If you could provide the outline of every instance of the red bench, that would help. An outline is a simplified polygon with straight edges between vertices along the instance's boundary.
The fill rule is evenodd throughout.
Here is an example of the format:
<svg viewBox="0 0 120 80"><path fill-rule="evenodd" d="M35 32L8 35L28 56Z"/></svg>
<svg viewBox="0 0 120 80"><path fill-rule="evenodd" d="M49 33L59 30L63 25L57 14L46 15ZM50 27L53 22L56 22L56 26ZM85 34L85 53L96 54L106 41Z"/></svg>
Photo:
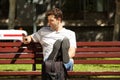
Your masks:
<svg viewBox="0 0 120 80"><path fill-rule="evenodd" d="M108 41L110 42L106 41L108 42L78 42L77 45L77 51L76 51L77 53L74 58L75 62L75 64L99 64L97 65L102 64L119 64L120 66L120 42L116 42L110 41L112 42ZM109 75L114 76L118 76L120 75L120 71L95 71L97 72L93 71L89 71L85 72L78 71L76 72L71 72L70 75L79 75L77 76L81 75L96 76L106 76L104 75L111 76Z"/></svg>
<svg viewBox="0 0 120 80"><path fill-rule="evenodd" d="M3 64L32 64L32 70L30 71L0 71L0 76L7 75L40 75L41 73L37 71L36 70L36 64L41 64L42 62L43 55L41 54L35 54L38 52L42 52L42 50L41 46L35 43L32 43L28 45L26 45L20 42L0 42L0 62L1 66Z"/></svg>
<svg viewBox="0 0 120 80"><path fill-rule="evenodd" d="M42 48L39 44L35 43L32 43L28 45L26 45L20 42L0 42L0 65L5 64L32 64L32 70L30 71L0 71L0 76L33 76L39 76L41 75L41 71L36 69L36 64L41 64L42 62L42 57L43 59L42 52ZM77 42L77 49L76 54L74 58L75 62L75 65L80 64L99 64L97 65L106 64L120 64L120 42L112 42L114 41L108 42L109 41L105 42ZM87 71L82 71L78 70L76 71L72 70L74 71L68 72L69 77L70 76L89 76L118 76L120 75L120 71ZM81 66L76 66L79 67Z"/></svg>

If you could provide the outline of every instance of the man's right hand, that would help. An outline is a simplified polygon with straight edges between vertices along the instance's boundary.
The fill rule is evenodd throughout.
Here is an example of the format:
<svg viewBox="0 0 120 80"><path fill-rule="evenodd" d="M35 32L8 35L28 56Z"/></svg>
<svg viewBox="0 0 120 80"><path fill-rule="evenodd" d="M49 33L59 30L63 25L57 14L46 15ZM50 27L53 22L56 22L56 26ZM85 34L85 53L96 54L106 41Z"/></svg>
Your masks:
<svg viewBox="0 0 120 80"><path fill-rule="evenodd" d="M25 44L29 44L32 40L31 36L23 36L22 40L23 38L23 43Z"/></svg>

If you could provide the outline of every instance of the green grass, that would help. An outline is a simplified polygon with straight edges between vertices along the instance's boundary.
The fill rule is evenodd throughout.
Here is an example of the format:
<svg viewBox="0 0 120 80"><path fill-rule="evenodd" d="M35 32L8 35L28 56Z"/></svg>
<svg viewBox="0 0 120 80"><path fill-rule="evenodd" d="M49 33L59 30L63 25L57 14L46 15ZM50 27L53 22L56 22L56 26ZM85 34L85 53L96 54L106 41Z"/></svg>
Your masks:
<svg viewBox="0 0 120 80"><path fill-rule="evenodd" d="M95 65L87 64L80 64L78 65L74 65L74 70L77 71L93 71L91 72L98 71L120 71L120 65L108 64L110 65L106 64L98 64L100 65L94 64Z"/></svg>
<svg viewBox="0 0 120 80"><path fill-rule="evenodd" d="M0 67L0 71L31 71L32 69L32 65L30 64L11 64L9 65L5 64L1 64ZM37 66L37 70L41 70L41 65L38 64Z"/></svg>
<svg viewBox="0 0 120 80"><path fill-rule="evenodd" d="M120 71L120 65L111 64L107 65L109 64L101 64L97 65L97 64L92 65L88 64L79 64L77 65L78 64L74 65L74 71L94 71L92 72L97 71ZM1 64L0 67L0 71L28 71L32 70L32 65L30 64L12 64L8 65L4 64ZM39 63L37 66L37 70L41 70L41 66Z"/></svg>

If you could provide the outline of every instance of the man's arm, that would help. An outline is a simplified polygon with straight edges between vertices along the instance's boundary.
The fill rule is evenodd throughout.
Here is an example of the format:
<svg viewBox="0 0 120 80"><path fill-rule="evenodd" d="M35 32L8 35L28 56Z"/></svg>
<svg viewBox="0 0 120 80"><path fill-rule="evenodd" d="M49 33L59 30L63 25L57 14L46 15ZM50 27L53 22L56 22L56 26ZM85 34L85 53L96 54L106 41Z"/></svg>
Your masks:
<svg viewBox="0 0 120 80"><path fill-rule="evenodd" d="M76 48L74 47L70 47L68 51L70 59L71 58L75 56Z"/></svg>

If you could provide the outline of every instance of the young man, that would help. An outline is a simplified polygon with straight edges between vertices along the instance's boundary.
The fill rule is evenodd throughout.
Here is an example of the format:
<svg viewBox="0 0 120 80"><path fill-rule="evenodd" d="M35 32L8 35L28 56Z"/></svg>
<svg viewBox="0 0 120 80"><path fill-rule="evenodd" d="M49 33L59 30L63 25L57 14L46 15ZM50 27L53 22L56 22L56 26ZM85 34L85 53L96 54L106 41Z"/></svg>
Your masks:
<svg viewBox="0 0 120 80"><path fill-rule="evenodd" d="M65 64L66 69L68 70L72 70L73 68L73 66L74 62L72 58L75 54L76 48L76 39L75 32L74 32L63 27L62 22L63 15L61 10L57 8L55 8L51 10L46 13L46 17L48 22L48 26L47 27L43 27L39 30L31 35L24 37L23 36L23 41L25 44L29 44L31 41L38 42L42 45L43 49L43 51L44 61L48 59L49 55L53 52L54 52L54 48L55 50L54 46L55 42L60 42L57 40L66 40L61 44L63 44L63 48L62 46L63 50L65 45L66 47L66 42L67 42L69 46L68 49L67 53L62 53L64 54L68 54L69 56L69 61L66 63ZM69 44L68 42L69 40ZM64 50L63 52L65 52Z"/></svg>

